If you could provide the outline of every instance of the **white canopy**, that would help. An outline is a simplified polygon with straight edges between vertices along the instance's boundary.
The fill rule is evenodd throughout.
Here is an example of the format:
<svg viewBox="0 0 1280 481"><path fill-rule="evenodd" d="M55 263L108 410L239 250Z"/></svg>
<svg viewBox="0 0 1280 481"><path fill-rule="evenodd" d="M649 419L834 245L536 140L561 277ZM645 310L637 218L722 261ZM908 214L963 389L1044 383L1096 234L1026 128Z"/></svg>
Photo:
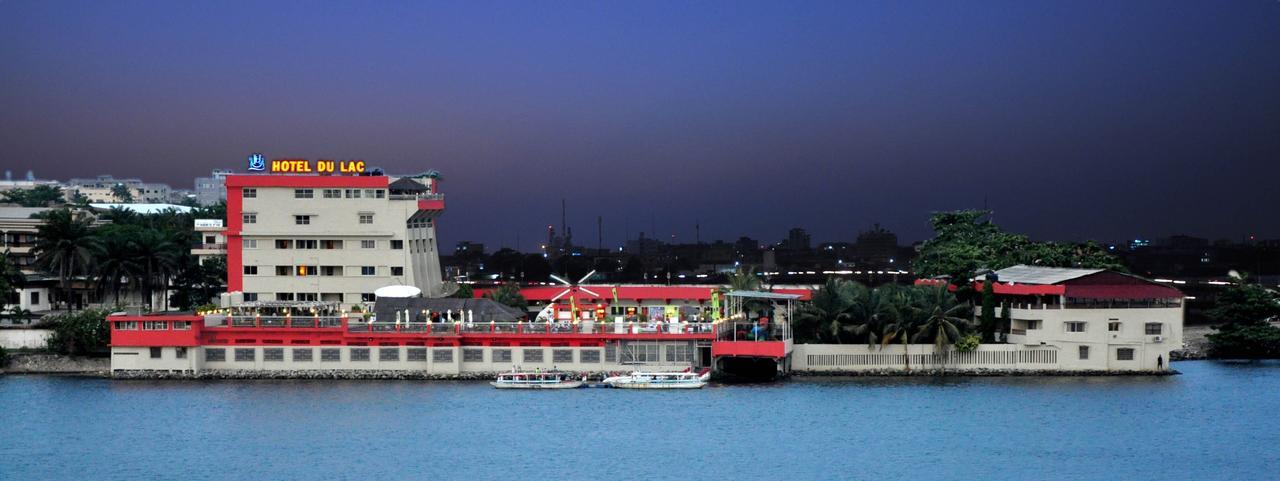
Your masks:
<svg viewBox="0 0 1280 481"><path fill-rule="evenodd" d="M407 298L419 296L422 291L418 287L405 285L394 285L378 288L374 293L377 298Z"/></svg>

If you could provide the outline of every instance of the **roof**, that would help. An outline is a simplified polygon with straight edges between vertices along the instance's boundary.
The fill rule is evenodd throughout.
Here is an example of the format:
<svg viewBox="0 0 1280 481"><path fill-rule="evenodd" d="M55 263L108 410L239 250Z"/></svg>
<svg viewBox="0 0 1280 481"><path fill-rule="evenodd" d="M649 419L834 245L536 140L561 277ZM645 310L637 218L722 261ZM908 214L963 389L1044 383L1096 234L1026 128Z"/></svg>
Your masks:
<svg viewBox="0 0 1280 481"><path fill-rule="evenodd" d="M392 191L400 191L423 192L427 191L430 189L421 183L408 178L401 178L389 184L388 189Z"/></svg>
<svg viewBox="0 0 1280 481"><path fill-rule="evenodd" d="M1022 265L1017 265L995 271L998 281L1003 283L1051 285L1101 272L1105 269L1089 269L1046 267Z"/></svg>
<svg viewBox="0 0 1280 481"><path fill-rule="evenodd" d="M735 290L726 293L726 297L736 297L762 299L795 300L800 298L801 296L794 294L778 293L772 292L750 291Z"/></svg>
<svg viewBox="0 0 1280 481"><path fill-rule="evenodd" d="M617 289L617 297L621 300L634 300L638 301L649 300L685 300L701 302L710 301L712 292L724 288L718 285L582 285L572 288L570 294L580 302L590 300L604 301L614 299L613 289ZM555 286L535 286L522 288L521 293L527 300L545 302L551 300L570 287L561 285ZM793 295L800 300L810 300L813 291L807 289L775 289L771 292ZM488 289L477 289L476 295L481 297ZM588 290L599 295L592 295Z"/></svg>
<svg viewBox="0 0 1280 481"><path fill-rule="evenodd" d="M443 312L447 310L456 311L460 309L464 311L472 311L476 321L516 322L528 314L517 308L510 307L490 299L432 298L379 298L374 305L374 311L379 320L395 319L397 311L407 310L416 313L426 310L434 312Z"/></svg>
<svg viewBox="0 0 1280 481"><path fill-rule="evenodd" d="M31 215L50 210L49 208L13 207L6 206L4 207L0 207L0 218L9 219L29 219Z"/></svg>
<svg viewBox="0 0 1280 481"><path fill-rule="evenodd" d="M90 206L95 209L107 210L116 209L121 209L140 214L153 214L163 212L167 210L173 210L182 213L190 212L193 208L188 206L160 203L91 203Z"/></svg>

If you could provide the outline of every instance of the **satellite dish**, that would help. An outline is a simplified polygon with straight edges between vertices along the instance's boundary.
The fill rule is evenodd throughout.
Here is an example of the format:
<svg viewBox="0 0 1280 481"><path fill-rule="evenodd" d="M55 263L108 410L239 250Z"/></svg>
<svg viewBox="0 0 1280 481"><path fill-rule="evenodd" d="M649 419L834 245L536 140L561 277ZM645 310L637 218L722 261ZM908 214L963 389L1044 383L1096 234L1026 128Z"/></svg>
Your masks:
<svg viewBox="0 0 1280 481"><path fill-rule="evenodd" d="M393 285L379 288L374 293L377 298L407 298L419 296L423 291L415 286L401 285Z"/></svg>

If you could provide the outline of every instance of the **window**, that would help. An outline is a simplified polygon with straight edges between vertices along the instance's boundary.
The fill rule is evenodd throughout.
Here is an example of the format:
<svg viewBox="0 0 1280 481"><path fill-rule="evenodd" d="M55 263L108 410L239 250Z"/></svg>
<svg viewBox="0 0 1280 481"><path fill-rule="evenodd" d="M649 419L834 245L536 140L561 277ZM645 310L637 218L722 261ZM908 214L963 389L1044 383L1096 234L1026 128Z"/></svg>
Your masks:
<svg viewBox="0 0 1280 481"><path fill-rule="evenodd" d="M309 348L292 348L292 360L295 362L311 362L313 359L313 349Z"/></svg>
<svg viewBox="0 0 1280 481"><path fill-rule="evenodd" d="M310 225L312 216L308 215L295 215L295 225Z"/></svg>
<svg viewBox="0 0 1280 481"><path fill-rule="evenodd" d="M338 348L325 348L321 350L321 362L339 362L341 350Z"/></svg>
<svg viewBox="0 0 1280 481"><path fill-rule="evenodd" d="M116 330L138 330L138 325L137 321L120 321L116 323Z"/></svg>
<svg viewBox="0 0 1280 481"><path fill-rule="evenodd" d="M1122 361L1130 361L1134 360L1135 349L1129 348L1118 348L1116 352L1116 359Z"/></svg>
<svg viewBox="0 0 1280 481"><path fill-rule="evenodd" d="M414 348L412 347L407 349L406 356L407 361L416 362L425 362L427 359L427 348Z"/></svg>
<svg viewBox="0 0 1280 481"><path fill-rule="evenodd" d="M373 224L373 214L359 214L358 217L359 224Z"/></svg>
<svg viewBox="0 0 1280 481"><path fill-rule="evenodd" d="M159 347L152 347L148 350L150 350L150 359L162 359L162 352L163 348Z"/></svg>
<svg viewBox="0 0 1280 481"><path fill-rule="evenodd" d="M585 349L580 351L579 352L579 358L581 363L600 363L600 350L596 349Z"/></svg>
<svg viewBox="0 0 1280 481"><path fill-rule="evenodd" d="M372 293L361 293L361 302L376 302L376 295Z"/></svg>
<svg viewBox="0 0 1280 481"><path fill-rule="evenodd" d="M167 322L163 321L144 321L142 324L142 330L168 330Z"/></svg>
<svg viewBox="0 0 1280 481"><path fill-rule="evenodd" d="M403 274L404 268L399 266L394 266L390 268L392 277L393 276L403 276Z"/></svg>
<svg viewBox="0 0 1280 481"><path fill-rule="evenodd" d="M280 276L291 276L293 271L291 266L275 266L275 275Z"/></svg>
<svg viewBox="0 0 1280 481"><path fill-rule="evenodd" d="M623 346L621 362L650 363L660 361L659 352L659 345L655 344L628 344Z"/></svg>
<svg viewBox="0 0 1280 481"><path fill-rule="evenodd" d="M243 242L243 249L256 249L258 248L256 239L244 239Z"/></svg>
<svg viewBox="0 0 1280 481"><path fill-rule="evenodd" d="M379 349L379 361L399 361L399 354L400 352L398 347L384 347Z"/></svg>
<svg viewBox="0 0 1280 481"><path fill-rule="evenodd" d="M376 248L376 240L361 240L361 248L366 249L371 249Z"/></svg>
<svg viewBox="0 0 1280 481"><path fill-rule="evenodd" d="M1078 346L1078 356L1080 360L1085 360L1089 359L1089 346Z"/></svg>
<svg viewBox="0 0 1280 481"><path fill-rule="evenodd" d="M342 266L320 266L320 276L343 276L343 270Z"/></svg>
<svg viewBox="0 0 1280 481"><path fill-rule="evenodd" d="M523 349L522 356L523 354L523 361L527 363L539 363L543 362L543 349Z"/></svg>
<svg viewBox="0 0 1280 481"><path fill-rule="evenodd" d="M204 350L206 362L223 362L226 360L225 353L225 349L219 348L205 348Z"/></svg>
<svg viewBox="0 0 1280 481"><path fill-rule="evenodd" d="M281 239L275 241L275 249L290 249L292 246L292 240L287 240Z"/></svg>
<svg viewBox="0 0 1280 481"><path fill-rule="evenodd" d="M172 324L172 330L191 330L191 321L174 321Z"/></svg>
<svg viewBox="0 0 1280 481"><path fill-rule="evenodd" d="M256 213L242 213L242 219L244 224L256 224Z"/></svg>
<svg viewBox="0 0 1280 481"><path fill-rule="evenodd" d="M263 357L264 361L269 362L284 362L284 348L264 348L263 351L264 355Z"/></svg>
<svg viewBox="0 0 1280 481"><path fill-rule="evenodd" d="M1145 324L1145 335L1162 335L1162 323L1154 322L1149 322Z"/></svg>
<svg viewBox="0 0 1280 481"><path fill-rule="evenodd" d="M295 240L294 243L295 249L318 249L318 240Z"/></svg>
<svg viewBox="0 0 1280 481"><path fill-rule="evenodd" d="M498 363L508 363L512 362L512 349L492 349L493 362Z"/></svg>
<svg viewBox="0 0 1280 481"><path fill-rule="evenodd" d="M318 300L318 294L313 292L308 293L297 293L295 297L297 301L309 302L313 302Z"/></svg>
<svg viewBox="0 0 1280 481"><path fill-rule="evenodd" d="M243 295L243 302L256 302L258 299L258 294L254 293L245 292Z"/></svg>
<svg viewBox="0 0 1280 481"><path fill-rule="evenodd" d="M295 198L314 198L314 193L312 189L295 189L294 194Z"/></svg>
<svg viewBox="0 0 1280 481"><path fill-rule="evenodd" d="M1085 332L1086 328L1086 323L1079 321L1071 321L1065 323L1066 332Z"/></svg>
<svg viewBox="0 0 1280 481"><path fill-rule="evenodd" d="M558 363L568 363L573 362L573 351L570 349L553 349L553 362Z"/></svg>
<svg viewBox="0 0 1280 481"><path fill-rule="evenodd" d="M350 353L351 361L359 361L364 362L370 360L370 348L351 348Z"/></svg>
<svg viewBox="0 0 1280 481"><path fill-rule="evenodd" d="M345 198L361 198L361 191L358 189L345 189Z"/></svg>
<svg viewBox="0 0 1280 481"><path fill-rule="evenodd" d="M380 199L385 197L385 191L380 189L374 191L375 197Z"/></svg>
<svg viewBox="0 0 1280 481"><path fill-rule="evenodd" d="M343 249L343 240L320 240L320 249Z"/></svg>
<svg viewBox="0 0 1280 481"><path fill-rule="evenodd" d="M453 363L453 350L450 348L439 348L432 350L432 358L433 362L442 363Z"/></svg>
<svg viewBox="0 0 1280 481"><path fill-rule="evenodd" d="M316 266L300 265L296 267L296 276L313 276L317 275L317 270Z"/></svg>
<svg viewBox="0 0 1280 481"><path fill-rule="evenodd" d="M294 301L294 293L276 293L275 295L277 301Z"/></svg>
<svg viewBox="0 0 1280 481"><path fill-rule="evenodd" d="M372 276L376 275L376 266L361 266L361 276Z"/></svg>
<svg viewBox="0 0 1280 481"><path fill-rule="evenodd" d="M245 188L242 192L242 198L257 198L257 190L254 188Z"/></svg>
<svg viewBox="0 0 1280 481"><path fill-rule="evenodd" d="M463 349L463 362L483 362L484 358L484 351L481 349Z"/></svg>
<svg viewBox="0 0 1280 481"><path fill-rule="evenodd" d="M1108 332L1117 332L1121 331L1121 323L1117 321L1109 321L1108 324Z"/></svg>
<svg viewBox="0 0 1280 481"><path fill-rule="evenodd" d="M258 266L247 265L243 266L243 275L258 275Z"/></svg>
<svg viewBox="0 0 1280 481"><path fill-rule="evenodd" d="M234 351L234 358L236 362L252 362L256 360L256 352L254 348L236 348Z"/></svg>
<svg viewBox="0 0 1280 481"><path fill-rule="evenodd" d="M677 344L675 345L670 345L666 347L666 362L688 362L692 361L692 350L688 344Z"/></svg>
<svg viewBox="0 0 1280 481"><path fill-rule="evenodd" d="M391 240L390 243L391 249L393 249L398 250L403 249L403 240Z"/></svg>
<svg viewBox="0 0 1280 481"><path fill-rule="evenodd" d="M32 291L31 293L30 291L30 303L34 305L36 305L40 303L40 292L36 291Z"/></svg>
<svg viewBox="0 0 1280 481"><path fill-rule="evenodd" d="M186 347L175 347L175 357L178 359L187 359L187 352L188 352Z"/></svg>
<svg viewBox="0 0 1280 481"><path fill-rule="evenodd" d="M342 198L342 191L339 189L323 189L323 198Z"/></svg>

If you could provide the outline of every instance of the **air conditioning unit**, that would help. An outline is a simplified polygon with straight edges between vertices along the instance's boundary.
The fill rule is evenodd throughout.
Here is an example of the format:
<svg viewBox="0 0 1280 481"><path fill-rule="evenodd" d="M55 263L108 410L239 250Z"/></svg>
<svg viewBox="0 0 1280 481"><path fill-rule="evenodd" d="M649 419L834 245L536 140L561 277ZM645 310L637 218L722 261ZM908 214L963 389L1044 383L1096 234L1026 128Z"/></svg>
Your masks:
<svg viewBox="0 0 1280 481"><path fill-rule="evenodd" d="M1159 335L1152 337L1153 342L1159 343L1164 341L1164 336Z"/></svg>

